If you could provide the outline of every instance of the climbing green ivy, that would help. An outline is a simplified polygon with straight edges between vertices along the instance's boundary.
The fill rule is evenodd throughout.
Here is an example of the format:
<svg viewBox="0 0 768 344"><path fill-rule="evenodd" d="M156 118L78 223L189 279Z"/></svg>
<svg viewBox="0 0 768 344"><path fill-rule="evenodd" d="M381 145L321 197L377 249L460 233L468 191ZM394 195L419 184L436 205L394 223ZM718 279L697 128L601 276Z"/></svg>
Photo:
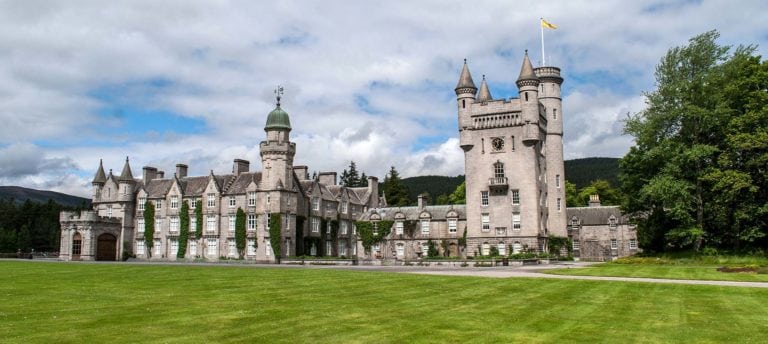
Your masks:
<svg viewBox="0 0 768 344"><path fill-rule="evenodd" d="M202 238L203 228L202 200L197 200L196 203L195 212L196 224L195 229L196 237L198 240Z"/></svg>
<svg viewBox="0 0 768 344"><path fill-rule="evenodd" d="M373 230L374 223L369 221L357 221L355 222L362 244L366 251L370 251L373 244L380 242L391 233L391 228L394 222L389 220L384 220L377 222L377 233L375 236Z"/></svg>
<svg viewBox="0 0 768 344"><path fill-rule="evenodd" d="M564 247L567 248L568 256L572 256L572 244L571 240L567 237L562 237L550 235L548 238L548 245L549 253L555 255L560 256L561 249Z"/></svg>
<svg viewBox="0 0 768 344"><path fill-rule="evenodd" d="M280 244L281 238L281 214L277 213L271 213L270 216L268 226L269 227L270 243L276 258L278 261L281 254L281 248Z"/></svg>
<svg viewBox="0 0 768 344"><path fill-rule="evenodd" d="M154 240L155 210L154 202L148 201L145 204L144 212L143 214L145 222L144 238L145 246L146 257L152 258L151 257Z"/></svg>
<svg viewBox="0 0 768 344"><path fill-rule="evenodd" d="M242 208L238 207L236 214L235 223L235 234L236 248L240 259L243 259L245 253L246 245L246 215Z"/></svg>
<svg viewBox="0 0 768 344"><path fill-rule="evenodd" d="M184 258L186 253L189 234L189 225L190 221L189 214L189 205L188 201L183 201L180 211L180 227L179 242L179 246L177 254L177 258Z"/></svg>

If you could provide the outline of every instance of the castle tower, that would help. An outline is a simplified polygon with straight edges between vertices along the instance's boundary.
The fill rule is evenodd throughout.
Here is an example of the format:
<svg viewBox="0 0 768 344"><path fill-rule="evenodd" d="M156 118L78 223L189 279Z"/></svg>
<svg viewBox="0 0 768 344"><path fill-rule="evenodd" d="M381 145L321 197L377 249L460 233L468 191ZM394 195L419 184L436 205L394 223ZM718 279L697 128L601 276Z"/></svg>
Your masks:
<svg viewBox="0 0 768 344"><path fill-rule="evenodd" d="M464 63L455 91L457 97L458 113L459 131L471 125L470 115L471 111L471 106L475 101L477 92L477 88L474 83L468 67L466 59L465 58Z"/></svg>
<svg viewBox="0 0 768 344"><path fill-rule="evenodd" d="M563 135L563 120L561 90L563 79L560 74L560 68L549 66L535 68L535 73L541 81L540 85L539 100L544 107L547 122L546 131L546 143L545 150L547 174L546 172L549 207L549 221L548 228L551 234L559 236L567 236L566 226L567 222L566 211L565 179L564 170Z"/></svg>
<svg viewBox="0 0 768 344"><path fill-rule="evenodd" d="M103 166L103 162L100 158L99 166L92 182L93 188L93 193L92 200L97 201L101 196L101 192L104 185L107 179L104 170Z"/></svg>
<svg viewBox="0 0 768 344"><path fill-rule="evenodd" d="M539 111L538 88L540 81L536 75L530 61L526 50L520 74L516 82L519 89L522 116L522 120L524 124L524 131L523 142L530 144L534 144L540 140L539 129Z"/></svg>
<svg viewBox="0 0 768 344"><path fill-rule="evenodd" d="M118 201L123 202L129 202L133 200L133 196L134 188L135 181L132 175L128 157L126 157L126 160L120 176L118 178L119 187L118 192Z"/></svg>

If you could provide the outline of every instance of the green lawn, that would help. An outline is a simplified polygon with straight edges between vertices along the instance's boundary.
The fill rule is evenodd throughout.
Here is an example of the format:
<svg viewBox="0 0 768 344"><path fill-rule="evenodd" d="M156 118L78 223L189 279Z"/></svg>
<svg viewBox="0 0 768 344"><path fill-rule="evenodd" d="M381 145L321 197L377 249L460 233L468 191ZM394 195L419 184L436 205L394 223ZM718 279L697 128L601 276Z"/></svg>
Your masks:
<svg viewBox="0 0 768 344"><path fill-rule="evenodd" d="M541 343L564 342L636 342L651 343L688 342L762 342L768 335L768 289L704 286L538 279L503 279L437 276L299 268L274 268L55 263L7 261L0 263L0 343L109 343L133 342L184 343L233 342L337 343L360 342L448 342Z"/></svg>
<svg viewBox="0 0 768 344"><path fill-rule="evenodd" d="M541 272L562 275L597 276L640 277L674 279L711 280L734 281L763 282L768 282L768 274L748 273L743 272L735 273L728 273L717 271L718 266L708 265L647 265L625 264L615 264L607 263L583 268L562 269L546 270Z"/></svg>

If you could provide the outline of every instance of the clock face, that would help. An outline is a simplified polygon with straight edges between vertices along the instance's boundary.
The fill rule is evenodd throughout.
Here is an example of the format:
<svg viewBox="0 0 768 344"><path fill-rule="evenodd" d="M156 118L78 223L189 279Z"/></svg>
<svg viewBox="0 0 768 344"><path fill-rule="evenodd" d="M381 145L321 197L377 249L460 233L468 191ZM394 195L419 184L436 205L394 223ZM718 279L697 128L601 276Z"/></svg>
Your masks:
<svg viewBox="0 0 768 344"><path fill-rule="evenodd" d="M501 138L493 138L492 142L491 142L493 150L496 151L501 151L504 147L504 140Z"/></svg>

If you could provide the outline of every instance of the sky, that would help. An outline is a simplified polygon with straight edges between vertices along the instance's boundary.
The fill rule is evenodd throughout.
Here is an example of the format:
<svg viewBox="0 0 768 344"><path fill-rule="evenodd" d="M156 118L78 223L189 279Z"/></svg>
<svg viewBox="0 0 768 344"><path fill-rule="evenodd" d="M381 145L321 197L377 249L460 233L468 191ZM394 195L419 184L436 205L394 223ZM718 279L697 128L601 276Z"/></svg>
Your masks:
<svg viewBox="0 0 768 344"><path fill-rule="evenodd" d="M485 74L494 99L518 96L515 84L526 48L535 66L542 64L540 17L558 26L544 32L547 65L560 66L565 81L563 85L564 149L566 159L600 156L622 157L632 145L632 138L622 134L623 119L644 109L643 93L654 90L654 68L668 49L685 44L691 37L716 28L722 45L758 45L757 53L765 56L768 43L768 2L764 1L334 1L0 1L0 185L14 185L56 191L87 197L100 159L118 175L128 155L134 175L139 177L143 166L155 166L171 175L177 163L189 164L190 174L231 173L234 158L251 160L251 170L261 170L258 146L265 136L266 115L275 107L274 90L280 84L285 90L281 107L291 115L291 138L297 145L295 165L308 165L310 171L342 171L354 160L359 170L382 179L392 165L404 176L463 174L464 163L458 140L455 88L465 57L477 86Z"/></svg>

